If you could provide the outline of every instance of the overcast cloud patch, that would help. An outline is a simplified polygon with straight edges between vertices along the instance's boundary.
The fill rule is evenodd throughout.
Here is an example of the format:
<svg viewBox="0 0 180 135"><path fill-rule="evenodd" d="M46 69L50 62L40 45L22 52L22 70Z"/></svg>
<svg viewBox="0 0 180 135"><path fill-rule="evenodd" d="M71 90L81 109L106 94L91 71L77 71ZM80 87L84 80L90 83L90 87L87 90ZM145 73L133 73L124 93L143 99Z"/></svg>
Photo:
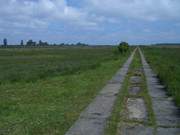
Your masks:
<svg viewBox="0 0 180 135"><path fill-rule="evenodd" d="M109 33L112 26L114 24L119 31L119 27L123 27L129 30L130 28L125 24L130 23L135 24L142 23L146 23L148 26L150 22L156 26L156 22L161 22L166 27L162 22L168 21L174 30L173 24L175 26L179 26L180 20L180 0L102 0L76 0L72 2L72 0L0 0L0 35L4 34L7 31L16 30L21 32L19 33L27 32L26 29L31 29L31 31L38 32L37 29L43 29L49 32L54 32L50 30L55 28L54 23L60 27L66 26L66 30L65 28L64 31L69 31L74 30L79 33L83 32L83 39L88 39L88 37L84 38L84 37L89 30L94 31L101 33L104 32L104 34ZM150 28L144 27L144 32L149 33L153 33L152 26ZM177 30L173 33L180 33ZM122 33L126 31L122 29ZM69 38L70 41L74 39ZM106 35L102 36L106 38ZM125 37L123 36L120 35L120 37ZM164 27L164 32L166 29ZM14 35L14 40L16 38ZM133 33L133 29L131 32ZM127 37L128 35L124 36ZM89 34L86 35L89 36Z"/></svg>

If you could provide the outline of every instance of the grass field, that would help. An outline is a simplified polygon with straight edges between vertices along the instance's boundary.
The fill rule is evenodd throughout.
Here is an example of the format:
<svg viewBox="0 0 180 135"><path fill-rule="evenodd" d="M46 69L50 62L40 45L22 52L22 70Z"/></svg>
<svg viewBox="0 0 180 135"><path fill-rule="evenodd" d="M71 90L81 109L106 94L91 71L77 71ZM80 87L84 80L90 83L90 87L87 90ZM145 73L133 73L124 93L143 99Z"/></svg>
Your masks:
<svg viewBox="0 0 180 135"><path fill-rule="evenodd" d="M143 48L143 50L145 54L145 56L155 72L156 72L161 81L167 88L168 94L174 97L175 100L178 106L180 106L180 48L155 48L145 47L147 48Z"/></svg>
<svg viewBox="0 0 180 135"><path fill-rule="evenodd" d="M8 82L12 82L23 81L30 82L45 78L49 76L63 75L72 74L72 73L84 70L96 68L96 67L100 66L100 63L106 61L114 59L118 58L117 57L113 52L113 48L96 48L96 49L84 47L85 48L72 48L63 47L59 48L45 48L37 49L39 48L29 49L0 49L0 83Z"/></svg>
<svg viewBox="0 0 180 135"><path fill-rule="evenodd" d="M110 47L106 48L94 48L87 47L83 48L45 48L37 49L39 48L29 49L0 49L0 100L1 98L0 107L0 134L17 135L57 135L63 135L77 118L82 110L84 109L97 93L120 67L127 58L128 54L121 55L114 52L114 48Z"/></svg>

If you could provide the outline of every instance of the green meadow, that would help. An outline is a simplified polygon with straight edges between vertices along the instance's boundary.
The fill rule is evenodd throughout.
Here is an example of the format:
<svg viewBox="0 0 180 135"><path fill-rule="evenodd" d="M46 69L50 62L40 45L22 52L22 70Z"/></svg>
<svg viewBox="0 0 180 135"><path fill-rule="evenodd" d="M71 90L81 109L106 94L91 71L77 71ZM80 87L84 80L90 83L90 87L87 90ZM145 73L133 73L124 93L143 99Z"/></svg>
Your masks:
<svg viewBox="0 0 180 135"><path fill-rule="evenodd" d="M123 64L130 53L122 54L118 53L116 47L52 47L50 48L4 48L0 49L0 127L0 134L7 135L59 135L63 135L71 126L78 117L80 113L92 100L98 92Z"/></svg>

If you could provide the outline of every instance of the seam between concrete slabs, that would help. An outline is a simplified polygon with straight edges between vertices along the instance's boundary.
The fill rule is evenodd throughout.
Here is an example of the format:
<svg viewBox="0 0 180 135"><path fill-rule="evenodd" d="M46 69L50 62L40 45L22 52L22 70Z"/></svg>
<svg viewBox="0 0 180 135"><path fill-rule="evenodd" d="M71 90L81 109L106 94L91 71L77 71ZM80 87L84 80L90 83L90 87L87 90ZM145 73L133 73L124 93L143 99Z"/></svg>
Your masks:
<svg viewBox="0 0 180 135"><path fill-rule="evenodd" d="M80 115L78 119L66 133L65 135L103 135L104 133L105 128L107 120L110 116L112 112L114 104L118 94L119 93L123 82L128 71L130 65L133 59L134 55L137 50L138 49L134 49L134 50L128 59L120 69L115 75L100 92L96 97Z"/></svg>

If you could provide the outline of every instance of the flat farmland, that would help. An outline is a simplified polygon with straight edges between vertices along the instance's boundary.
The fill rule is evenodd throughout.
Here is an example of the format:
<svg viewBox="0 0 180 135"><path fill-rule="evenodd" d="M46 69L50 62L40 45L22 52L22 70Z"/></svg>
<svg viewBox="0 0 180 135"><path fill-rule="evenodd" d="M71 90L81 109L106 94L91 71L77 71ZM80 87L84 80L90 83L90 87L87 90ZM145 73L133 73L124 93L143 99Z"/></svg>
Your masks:
<svg viewBox="0 0 180 135"><path fill-rule="evenodd" d="M56 135L54 134L62 135L66 132L77 118L82 110L87 106L100 90L122 65L130 53L124 54L117 53L113 47L59 47L55 48L51 48L20 48L16 49L10 48L6 48L0 49L0 100L1 98L0 106L0 134L17 135L36 135L49 134Z"/></svg>
<svg viewBox="0 0 180 135"><path fill-rule="evenodd" d="M13 82L17 82L21 81L28 82L37 81L35 80L46 78L51 76L71 74L77 72L95 68L99 66L101 62L103 62L114 59L117 59L117 55L113 52L113 48L95 48L91 47L87 48L71 47L69 48L65 47L61 47L59 48L36 48L32 49L28 48L24 48L18 49L19 48L9 49L0 49L0 83Z"/></svg>
<svg viewBox="0 0 180 135"><path fill-rule="evenodd" d="M161 82L165 85L169 95L173 97L174 98L177 105L180 106L180 49L179 47L173 48L175 47L165 47L167 48L159 47L161 48L155 47L146 47L142 49L144 50L145 56L155 72L156 72Z"/></svg>

